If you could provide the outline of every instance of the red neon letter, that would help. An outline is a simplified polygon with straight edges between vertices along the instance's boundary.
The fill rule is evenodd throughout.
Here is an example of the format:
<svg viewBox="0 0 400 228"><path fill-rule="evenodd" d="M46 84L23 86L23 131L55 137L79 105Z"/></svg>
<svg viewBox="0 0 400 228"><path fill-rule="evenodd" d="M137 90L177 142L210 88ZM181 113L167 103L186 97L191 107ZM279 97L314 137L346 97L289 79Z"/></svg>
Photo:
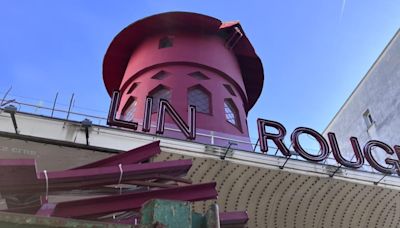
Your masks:
<svg viewBox="0 0 400 228"><path fill-rule="evenodd" d="M142 131L145 132L149 132L151 127L151 113L153 102L153 101L152 97L147 97L145 103L144 115L143 122Z"/></svg>
<svg viewBox="0 0 400 228"><path fill-rule="evenodd" d="M138 123L136 122L130 122L122 120L116 118L117 111L120 103L120 92L118 91L114 91L113 94L112 98L108 115L107 124L111 126L116 126L128 128L135 130L137 129L138 125Z"/></svg>
<svg viewBox="0 0 400 228"><path fill-rule="evenodd" d="M392 148L386 144L382 142L375 140L369 140L364 147L364 153L365 157L371 166L378 171L386 174L390 174L397 173L400 177L400 165L399 160L396 160L388 158L385 159L386 164L389 164L394 166L391 168L387 168L378 163L375 159L372 154L372 148L377 147L383 149L386 153L391 155L395 153L394 152Z"/></svg>
<svg viewBox="0 0 400 228"><path fill-rule="evenodd" d="M394 150L398 158L399 160L400 158L400 146L399 145L395 145L394 148Z"/></svg>
<svg viewBox="0 0 400 228"><path fill-rule="evenodd" d="M286 131L285 127L281 124L277 122L258 118L257 121L258 130L260 145L260 149L263 153L268 151L268 145L267 140L269 139L273 141L277 147L281 152L283 154L288 157L291 156L289 149L287 148L283 142L284 136L286 135ZM278 130L277 134L266 132L266 126L271 127L272 127Z"/></svg>
<svg viewBox="0 0 400 228"><path fill-rule="evenodd" d="M337 162L343 165L344 166L351 168L359 168L363 166L364 162L364 158L357 138L355 137L351 137L350 139L355 156L356 160L356 162L349 161L344 158L341 153L338 144L335 134L333 132L329 132L328 135L329 141L332 149L333 155Z"/></svg>
<svg viewBox="0 0 400 228"><path fill-rule="evenodd" d="M317 162L325 160L328 157L329 153L329 147L327 142L321 134L320 134L316 131L312 129L304 127L299 127L294 130L291 136L291 140L294 148L297 153L304 158L311 161L315 161ZM318 155L314 155L310 154L304 150L301 146L299 142L299 136L302 134L307 134L315 138L319 144L320 146L320 154Z"/></svg>
<svg viewBox="0 0 400 228"><path fill-rule="evenodd" d="M164 130L165 120L165 114L166 112L170 115L173 120L177 125L181 131L186 137L188 139L195 139L196 135L196 110L195 106L190 105L189 107L188 118L189 126L185 123L176 111L167 100L161 99L160 98L158 114L157 123L156 133L161 134L163 134Z"/></svg>

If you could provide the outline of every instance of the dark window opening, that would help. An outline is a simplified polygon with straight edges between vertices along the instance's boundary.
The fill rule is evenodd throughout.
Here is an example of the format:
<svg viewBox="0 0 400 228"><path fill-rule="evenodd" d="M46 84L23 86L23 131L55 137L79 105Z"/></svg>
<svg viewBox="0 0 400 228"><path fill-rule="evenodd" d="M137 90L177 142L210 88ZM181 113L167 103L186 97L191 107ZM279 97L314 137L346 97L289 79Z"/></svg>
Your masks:
<svg viewBox="0 0 400 228"><path fill-rule="evenodd" d="M128 94L132 93L133 90L136 89L137 85L138 87L138 83L133 83L129 89L127 93Z"/></svg>
<svg viewBox="0 0 400 228"><path fill-rule="evenodd" d="M171 37L164 37L160 39L159 44L159 49L171 47L173 46L173 38Z"/></svg>
<svg viewBox="0 0 400 228"><path fill-rule="evenodd" d="M197 79L200 80L208 80L209 78L205 75L199 71L197 71L195 72L189 73L188 75L192 76L192 77Z"/></svg>
<svg viewBox="0 0 400 228"><path fill-rule="evenodd" d="M152 79L161 80L167 77L168 75L168 73L162 70L163 71L158 72L158 73L151 77Z"/></svg>
<svg viewBox="0 0 400 228"><path fill-rule="evenodd" d="M364 113L363 116L365 123L367 127L368 128L374 124L375 122L372 117L371 113L370 112L368 108Z"/></svg>
<svg viewBox="0 0 400 228"><path fill-rule="evenodd" d="M224 84L224 86L229 93L233 96L237 96L236 95L233 89L230 85L226 84Z"/></svg>
<svg viewBox="0 0 400 228"><path fill-rule="evenodd" d="M228 49L233 49L243 36L243 34L240 28L236 26L233 28L233 32L230 35L228 39L226 40L225 45Z"/></svg>

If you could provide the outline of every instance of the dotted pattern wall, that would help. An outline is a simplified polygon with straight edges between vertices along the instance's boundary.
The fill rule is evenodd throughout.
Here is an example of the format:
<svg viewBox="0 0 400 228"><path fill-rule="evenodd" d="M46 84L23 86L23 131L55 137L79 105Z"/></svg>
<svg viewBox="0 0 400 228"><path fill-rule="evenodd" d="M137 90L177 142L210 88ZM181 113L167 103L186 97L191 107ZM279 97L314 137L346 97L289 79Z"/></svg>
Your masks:
<svg viewBox="0 0 400 228"><path fill-rule="evenodd" d="M290 173L283 170L271 170L244 165L222 160L190 157L164 152L155 158L156 161L175 159L192 159L193 165L187 176L195 183L203 183L213 181L217 182L218 200L214 201L199 202L194 204L194 211L205 212L212 203L218 203L221 211L234 211L247 210L249 217L248 227L296 227L311 228L330 227L334 228L341 227L400 227L400 191L336 180L328 177L324 178Z"/></svg>

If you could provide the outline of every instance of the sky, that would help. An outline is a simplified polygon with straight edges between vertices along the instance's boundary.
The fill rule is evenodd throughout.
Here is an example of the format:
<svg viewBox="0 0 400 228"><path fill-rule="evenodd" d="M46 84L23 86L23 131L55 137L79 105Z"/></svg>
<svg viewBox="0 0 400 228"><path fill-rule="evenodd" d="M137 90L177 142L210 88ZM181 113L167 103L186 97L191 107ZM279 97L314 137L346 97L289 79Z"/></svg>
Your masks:
<svg viewBox="0 0 400 228"><path fill-rule="evenodd" d="M106 117L110 100L102 80L102 63L104 55L112 39L124 28L133 22L147 16L167 11L186 11L200 13L212 16L224 21L239 20L248 38L253 45L263 64L265 77L262 95L249 114L248 121L252 140L257 139L256 118L262 118L278 121L284 125L290 134L293 129L300 126L309 127L322 132L393 36L400 26L400 0L308 0L212 1L206 0L188 1L115 1L89 0L85 1L67 0L52 1L48 0L27 1L17 0L0 0L0 94L1 98L11 86L10 97L36 104L51 107L56 94L59 93L56 108L67 109L72 93L76 97L72 110Z"/></svg>

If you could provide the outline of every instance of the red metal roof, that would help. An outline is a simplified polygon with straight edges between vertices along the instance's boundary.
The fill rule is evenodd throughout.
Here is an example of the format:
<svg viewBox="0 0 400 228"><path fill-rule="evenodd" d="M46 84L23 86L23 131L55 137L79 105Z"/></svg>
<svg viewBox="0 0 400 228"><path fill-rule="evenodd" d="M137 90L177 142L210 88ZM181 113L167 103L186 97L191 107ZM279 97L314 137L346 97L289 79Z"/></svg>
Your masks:
<svg viewBox="0 0 400 228"><path fill-rule="evenodd" d="M144 38L157 32L168 30L169 31L185 30L188 31L201 31L208 34L216 34L221 30L232 28L234 26L240 26L239 22L229 22L223 23L219 20L215 18L201 14L185 12L168 12L147 17L133 23L121 31L112 41L105 55L103 63L103 79L108 92L111 95L113 91L119 89L126 68L133 51L140 43ZM253 107L261 93L263 85L264 76L262 64L248 38L244 35L233 49L238 61L240 67L248 97L248 107L244 108L248 111Z"/></svg>

